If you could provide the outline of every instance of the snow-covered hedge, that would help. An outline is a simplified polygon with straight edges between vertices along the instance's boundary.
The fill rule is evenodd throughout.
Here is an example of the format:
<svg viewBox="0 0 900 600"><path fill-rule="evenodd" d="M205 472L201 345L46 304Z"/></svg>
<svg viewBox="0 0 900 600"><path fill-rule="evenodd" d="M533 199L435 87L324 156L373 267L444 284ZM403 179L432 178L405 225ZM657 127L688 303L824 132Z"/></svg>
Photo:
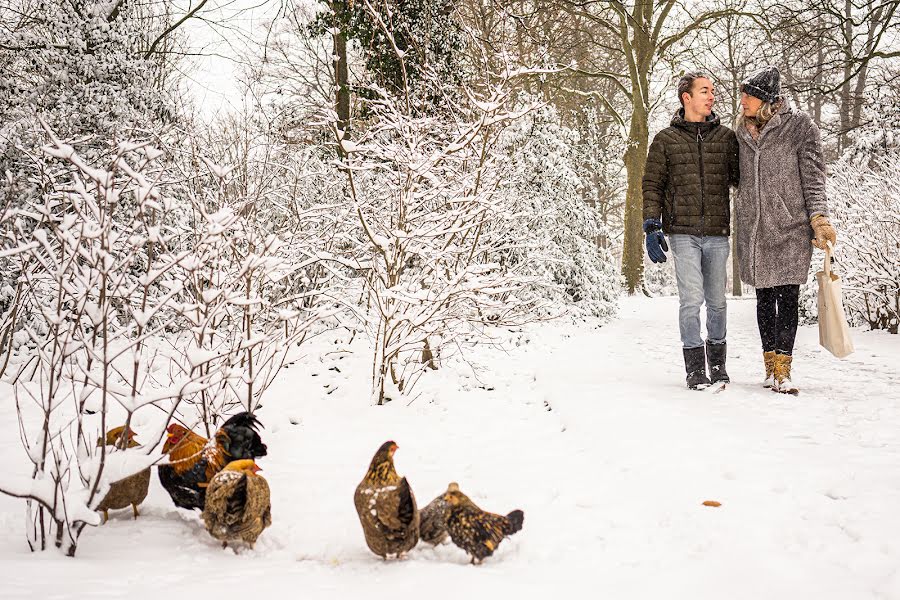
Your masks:
<svg viewBox="0 0 900 600"><path fill-rule="evenodd" d="M863 164L851 159L842 160L832 170L829 185L829 200L840 237L836 254L843 283L845 303L850 318L857 324L865 324L874 329L884 329L896 334L900 325L900 181L897 176L900 171L900 151L893 149L883 155L871 157Z"/></svg>
<svg viewBox="0 0 900 600"><path fill-rule="evenodd" d="M854 143L829 169L828 192L829 204L838 233L838 243L835 251L836 269L842 278L846 311L851 324L886 330L896 334L900 325L900 181L897 176L900 171L900 102L894 95L876 99L866 107L866 125L853 132ZM816 322L816 287L814 274L821 269L824 255L816 250L810 271L810 283L802 287L800 311L803 323Z"/></svg>
<svg viewBox="0 0 900 600"><path fill-rule="evenodd" d="M500 192L510 197L510 205L515 212L514 229L508 232L509 238L519 241L518 247L498 251L498 260L514 264L523 264L527 273L538 277L554 286L534 288L532 292L550 300L558 307L567 308L576 313L610 319L615 313L622 283L618 264L609 248L597 242L611 238L597 211L586 202L592 184L588 173L580 172L578 167L580 147L578 132L562 124L554 106L545 105L514 121L499 138L496 151L505 157Z"/></svg>

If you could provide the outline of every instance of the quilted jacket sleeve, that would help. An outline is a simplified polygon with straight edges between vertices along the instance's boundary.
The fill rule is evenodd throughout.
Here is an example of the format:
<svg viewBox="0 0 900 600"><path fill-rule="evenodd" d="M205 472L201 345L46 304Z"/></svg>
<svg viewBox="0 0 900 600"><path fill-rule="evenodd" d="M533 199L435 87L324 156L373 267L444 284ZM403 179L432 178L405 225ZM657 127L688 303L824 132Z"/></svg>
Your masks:
<svg viewBox="0 0 900 600"><path fill-rule="evenodd" d="M663 204L665 197L665 191L668 180L668 167L666 158L664 141L658 133L650 145L642 183L643 205L643 216L644 220L652 218L661 219Z"/></svg>

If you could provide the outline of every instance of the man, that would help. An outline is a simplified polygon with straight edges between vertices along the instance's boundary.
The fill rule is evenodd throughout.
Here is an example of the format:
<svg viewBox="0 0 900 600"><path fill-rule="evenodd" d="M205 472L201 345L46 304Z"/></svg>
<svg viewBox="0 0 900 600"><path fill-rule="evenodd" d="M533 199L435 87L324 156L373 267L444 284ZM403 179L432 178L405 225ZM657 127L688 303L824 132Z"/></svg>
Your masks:
<svg viewBox="0 0 900 600"><path fill-rule="evenodd" d="M738 143L734 132L721 124L712 109L715 97L710 77L694 71L683 76L678 83L678 94L681 105L668 127L656 135L649 150L643 182L643 225L648 255L654 263L666 262L666 233L669 237L674 259L680 306L679 321L688 389L702 389L713 383L729 383L726 367L726 307L725 292L730 230L729 186L739 184ZM706 302L707 338L705 345L701 336L700 307ZM708 358L709 378L706 370Z"/></svg>

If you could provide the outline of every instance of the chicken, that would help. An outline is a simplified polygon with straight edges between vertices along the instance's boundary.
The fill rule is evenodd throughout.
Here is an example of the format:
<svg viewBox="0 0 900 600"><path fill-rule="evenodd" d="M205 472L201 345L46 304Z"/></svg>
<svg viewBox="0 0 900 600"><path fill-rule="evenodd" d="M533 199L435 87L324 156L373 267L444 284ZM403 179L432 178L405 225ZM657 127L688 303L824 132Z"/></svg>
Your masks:
<svg viewBox="0 0 900 600"><path fill-rule="evenodd" d="M253 459L267 455L267 449L256 430L261 425L255 416L247 411L230 417L216 433L211 441L177 424L169 424L168 435L162 451L169 456L169 463L158 467L160 481L171 497L176 506L187 509L204 509L206 484L232 460Z"/></svg>
<svg viewBox="0 0 900 600"><path fill-rule="evenodd" d="M151 475L149 467L139 472L112 483L108 492L98 505L96 510L103 512L104 518L102 523L108 522L108 510L113 509L120 509L132 506L135 520L139 515L138 506L147 497ZM130 448L139 446L134 433L131 429L121 425L109 431L104 439L98 437L97 446L118 446L123 435L126 435L126 446Z"/></svg>
<svg viewBox="0 0 900 600"><path fill-rule="evenodd" d="M213 477L207 488L205 502L202 517L209 533L226 547L228 543L240 540L248 544L251 549L262 531L272 524L271 512L270 491L267 481L257 473L260 469L251 458L232 461Z"/></svg>
<svg viewBox="0 0 900 600"><path fill-rule="evenodd" d="M444 498L444 494L441 494L429 503L425 508L420 511L420 539L433 545L437 545L443 543L446 539L448 535L446 524L448 519L450 506ZM448 485L447 492L459 491L458 483L452 482Z"/></svg>
<svg viewBox="0 0 900 600"><path fill-rule="evenodd" d="M394 467L393 456L398 447L393 441L388 441L381 446L374 456L367 472L354 494L354 502L363 530L366 542L371 551L385 559L390 555L399 556L413 548L419 540L419 516L414 495L406 478L398 475Z"/></svg>
<svg viewBox="0 0 900 600"><path fill-rule="evenodd" d="M472 563L477 564L494 552L504 538L517 532L523 527L524 513L517 509L504 516L484 511L477 506L460 490L444 493L444 499L450 506L449 516L447 522L447 530L454 544L472 556Z"/></svg>

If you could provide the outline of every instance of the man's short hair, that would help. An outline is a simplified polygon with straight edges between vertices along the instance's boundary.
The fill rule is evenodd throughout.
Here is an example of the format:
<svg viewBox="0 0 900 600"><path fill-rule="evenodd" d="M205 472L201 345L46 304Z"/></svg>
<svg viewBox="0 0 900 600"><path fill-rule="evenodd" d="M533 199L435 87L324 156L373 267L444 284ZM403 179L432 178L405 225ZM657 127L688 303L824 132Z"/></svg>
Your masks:
<svg viewBox="0 0 900 600"><path fill-rule="evenodd" d="M683 98L683 93L692 93L694 81L699 78L705 78L709 79L708 75L699 71L685 73L680 79L677 86L678 98L682 106L684 105Z"/></svg>

